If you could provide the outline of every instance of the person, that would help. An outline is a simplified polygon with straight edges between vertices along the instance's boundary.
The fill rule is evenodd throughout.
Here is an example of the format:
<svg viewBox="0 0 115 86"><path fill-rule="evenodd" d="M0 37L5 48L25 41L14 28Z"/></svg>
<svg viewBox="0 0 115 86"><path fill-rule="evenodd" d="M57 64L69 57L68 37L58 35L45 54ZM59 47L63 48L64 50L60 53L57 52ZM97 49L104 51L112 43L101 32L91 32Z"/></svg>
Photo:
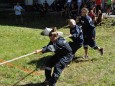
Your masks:
<svg viewBox="0 0 115 86"><path fill-rule="evenodd" d="M78 14L77 15L79 16L81 8L83 1L81 0L77 0L77 1L78 13L77 11Z"/></svg>
<svg viewBox="0 0 115 86"><path fill-rule="evenodd" d="M79 22L82 26L84 40L84 44L83 42L85 53L84 58L87 58L88 56L88 45L94 49L99 51L102 56L103 54L103 48L101 48L98 46L97 46L95 38L96 31L95 30L95 26L91 18L91 17L88 16L88 12L89 12L87 8L82 8L81 13L81 19L80 17Z"/></svg>
<svg viewBox="0 0 115 86"><path fill-rule="evenodd" d="M35 2L33 5L34 10L36 13L39 9L39 5L38 2Z"/></svg>
<svg viewBox="0 0 115 86"><path fill-rule="evenodd" d="M70 9L72 1L73 0L66 0L67 8L69 8Z"/></svg>
<svg viewBox="0 0 115 86"><path fill-rule="evenodd" d="M49 85L50 86L56 86L56 83L60 75L66 66L71 62L73 58L72 51L71 47L70 47L68 42L62 37L57 34L56 28L53 28L49 34L50 41L49 44L41 49L35 51L36 53L36 54L41 52L43 53L50 52L54 52L56 53L52 56L50 58L47 62L46 64L45 71L45 75L46 79L45 80L42 84L45 86ZM52 73L52 68L54 68L53 72Z"/></svg>
<svg viewBox="0 0 115 86"><path fill-rule="evenodd" d="M101 3L102 5L102 0L95 0L96 8L96 15L98 12L98 10L102 10Z"/></svg>
<svg viewBox="0 0 115 86"><path fill-rule="evenodd" d="M103 19L103 15L100 9L98 12L98 13L96 21L96 25L95 23L96 27L99 23L100 27Z"/></svg>
<svg viewBox="0 0 115 86"><path fill-rule="evenodd" d="M77 13L77 6L76 8L75 4L72 3L71 6L71 11L70 9L71 14L71 18L74 19L76 19Z"/></svg>
<svg viewBox="0 0 115 86"><path fill-rule="evenodd" d="M93 10L90 10L89 14L88 14L92 19L95 24L96 21L96 15Z"/></svg>
<svg viewBox="0 0 115 86"><path fill-rule="evenodd" d="M74 19L69 19L68 22L68 24L70 28L70 35L69 35L72 40L72 42L69 42L70 45L72 49L72 50L74 57L76 52L79 48L81 48L83 44L83 34L82 30L80 26L76 25L76 23Z"/></svg>
<svg viewBox="0 0 115 86"><path fill-rule="evenodd" d="M106 14L110 15L111 8L112 0L106 0L107 7L106 12Z"/></svg>
<svg viewBox="0 0 115 86"><path fill-rule="evenodd" d="M22 12L23 9L22 6L21 7L19 3L17 3L14 7L15 14L16 18L16 22L18 25L19 22L23 23Z"/></svg>
<svg viewBox="0 0 115 86"><path fill-rule="evenodd" d="M67 4L66 13L67 13L66 17L69 18L70 17L70 13L71 9L72 0L66 0L66 6Z"/></svg>
<svg viewBox="0 0 115 86"><path fill-rule="evenodd" d="M47 1L48 0L45 0L45 2L43 4L46 11L47 13L48 11L49 5Z"/></svg>

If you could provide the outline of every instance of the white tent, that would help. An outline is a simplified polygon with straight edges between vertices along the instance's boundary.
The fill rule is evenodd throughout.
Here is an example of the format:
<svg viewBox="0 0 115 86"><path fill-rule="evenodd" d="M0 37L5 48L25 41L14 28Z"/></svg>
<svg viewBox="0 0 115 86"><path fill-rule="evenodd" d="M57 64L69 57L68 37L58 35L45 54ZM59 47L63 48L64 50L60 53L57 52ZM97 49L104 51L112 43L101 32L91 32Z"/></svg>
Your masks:
<svg viewBox="0 0 115 86"><path fill-rule="evenodd" d="M42 4L46 1L44 0L25 0L25 5L33 5L34 2L39 2L37 3ZM53 0L46 0L50 6L54 1L55 0Z"/></svg>
<svg viewBox="0 0 115 86"><path fill-rule="evenodd" d="M46 0L48 3L50 5L55 1L53 0ZM38 0L38 3L42 4L46 1L45 0Z"/></svg>

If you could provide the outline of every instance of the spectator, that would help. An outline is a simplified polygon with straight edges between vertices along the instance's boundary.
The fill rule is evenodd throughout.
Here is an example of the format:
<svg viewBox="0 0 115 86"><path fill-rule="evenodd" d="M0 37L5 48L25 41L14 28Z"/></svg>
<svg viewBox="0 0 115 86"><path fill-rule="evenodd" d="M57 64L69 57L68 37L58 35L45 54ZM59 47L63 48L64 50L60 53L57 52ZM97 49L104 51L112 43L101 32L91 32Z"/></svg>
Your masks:
<svg viewBox="0 0 115 86"><path fill-rule="evenodd" d="M38 2L36 2L33 4L34 10L35 11L39 11L39 6Z"/></svg>
<svg viewBox="0 0 115 86"><path fill-rule="evenodd" d="M67 17L71 16L70 15L70 10L72 2L72 0L67 0L66 5L67 3Z"/></svg>
<svg viewBox="0 0 115 86"><path fill-rule="evenodd" d="M95 6L95 1L94 0L90 0L85 4L87 4L87 8L90 10L94 8Z"/></svg>
<svg viewBox="0 0 115 86"><path fill-rule="evenodd" d="M106 1L107 7L106 13L109 15L110 15L111 7L112 1L110 0L108 0Z"/></svg>
<svg viewBox="0 0 115 86"><path fill-rule="evenodd" d="M113 0L112 5L112 14L115 15L115 0Z"/></svg>
<svg viewBox="0 0 115 86"><path fill-rule="evenodd" d="M44 5L40 4L39 9L40 16L42 16L43 17L47 12L45 8L44 4L42 4Z"/></svg>
<svg viewBox="0 0 115 86"><path fill-rule="evenodd" d="M47 13L48 11L49 5L46 0L45 1L44 6L46 10Z"/></svg>
<svg viewBox="0 0 115 86"><path fill-rule="evenodd" d="M96 15L93 10L90 10L89 14L88 14L92 19L94 24L96 21Z"/></svg>
<svg viewBox="0 0 115 86"><path fill-rule="evenodd" d="M77 13L77 6L76 8L75 4L72 3L71 6L71 11L70 9L71 13L71 17L72 19L76 19Z"/></svg>
<svg viewBox="0 0 115 86"><path fill-rule="evenodd" d="M16 24L20 23L20 21L22 25L23 23L22 13L23 9L22 6L19 5L21 4L17 3L14 7L15 14L16 18Z"/></svg>
<svg viewBox="0 0 115 86"><path fill-rule="evenodd" d="M106 7L105 9L106 4L106 0L102 0L102 12L105 12Z"/></svg>
<svg viewBox="0 0 115 86"><path fill-rule="evenodd" d="M81 9L81 7L83 2L81 1L83 0L77 0L77 1L78 13L77 11L78 15L77 13L78 17Z"/></svg>
<svg viewBox="0 0 115 86"><path fill-rule="evenodd" d="M98 10L102 10L101 3L102 5L102 0L97 0L95 1L96 7L96 15L98 12Z"/></svg>
<svg viewBox="0 0 115 86"><path fill-rule="evenodd" d="M67 7L70 9L72 1L73 0L67 0Z"/></svg>
<svg viewBox="0 0 115 86"><path fill-rule="evenodd" d="M101 25L103 19L103 15L101 11L102 10L99 10L97 15L96 24L97 26L98 24Z"/></svg>

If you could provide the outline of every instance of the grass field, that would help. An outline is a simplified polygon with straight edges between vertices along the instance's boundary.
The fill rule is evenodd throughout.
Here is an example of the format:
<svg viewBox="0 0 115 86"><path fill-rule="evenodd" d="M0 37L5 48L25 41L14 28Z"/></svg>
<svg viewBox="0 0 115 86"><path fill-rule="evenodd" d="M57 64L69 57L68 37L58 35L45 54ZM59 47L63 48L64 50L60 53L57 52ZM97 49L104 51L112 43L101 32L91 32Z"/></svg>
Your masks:
<svg viewBox="0 0 115 86"><path fill-rule="evenodd" d="M57 83L57 86L115 86L115 25L111 26L112 21L115 21L115 19L113 18L106 18L108 19L104 19L102 26L97 26L96 31L97 31L96 36L97 44L102 47L104 48L104 55L100 56L99 52L93 50L93 49L89 48L89 59L87 60L83 60L85 59L81 58L84 54L83 48L80 49L76 54L76 59L75 59L71 62L70 66L65 69L61 75L60 78ZM67 33L68 35L70 30L65 28L66 23L64 18L58 17L58 15L53 16L49 15L45 16L46 17L41 18L34 16L34 19L32 15L29 16L24 19L25 20L23 25L15 25L15 19L11 15L7 16L3 14L0 20L0 62L18 57L32 52L37 49L39 49L46 45L49 41L49 38L46 36L40 35L42 31L45 27L48 27L57 26L59 31L63 31L65 33L65 37ZM44 70L43 70L45 62L52 53L49 53L45 54L41 54L33 55L11 62L11 63L0 66L0 86L41 86L38 84L44 81L44 77Z"/></svg>

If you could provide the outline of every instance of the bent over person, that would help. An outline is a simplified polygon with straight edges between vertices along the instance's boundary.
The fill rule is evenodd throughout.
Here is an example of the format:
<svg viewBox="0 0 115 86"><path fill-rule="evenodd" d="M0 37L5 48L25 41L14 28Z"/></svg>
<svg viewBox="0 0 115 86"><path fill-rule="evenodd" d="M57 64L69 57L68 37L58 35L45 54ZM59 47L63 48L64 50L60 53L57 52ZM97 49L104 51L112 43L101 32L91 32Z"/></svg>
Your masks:
<svg viewBox="0 0 115 86"><path fill-rule="evenodd" d="M42 84L44 85L42 86L48 86L46 85L51 86L56 86L56 83L60 75L64 69L72 60L73 59L72 50L68 43L63 37L59 36L54 27L51 32L49 34L50 41L48 45L39 50L34 51L37 53L43 52L41 53L51 52L55 52L55 54L51 57L50 58L47 62L46 64L45 71L45 75L46 79L45 80ZM54 68L53 72L52 73L52 68Z"/></svg>
<svg viewBox="0 0 115 86"><path fill-rule="evenodd" d="M88 56L88 45L94 49L99 51L102 56L103 54L103 48L101 48L98 46L97 45L95 39L96 30L95 32L95 26L91 18L91 17L88 16L88 12L89 12L87 8L82 8L81 13L81 18L79 20L79 24L80 22L82 26L84 41L84 42L83 46L84 44L85 56L83 57L87 58Z"/></svg>
<svg viewBox="0 0 115 86"><path fill-rule="evenodd" d="M80 48L82 47L83 43L83 34L82 30L80 26L76 25L76 21L73 19L69 19L68 22L68 24L70 28L70 37L72 40L72 42L69 42L70 45L72 49L72 51L75 57L75 55L76 51Z"/></svg>

